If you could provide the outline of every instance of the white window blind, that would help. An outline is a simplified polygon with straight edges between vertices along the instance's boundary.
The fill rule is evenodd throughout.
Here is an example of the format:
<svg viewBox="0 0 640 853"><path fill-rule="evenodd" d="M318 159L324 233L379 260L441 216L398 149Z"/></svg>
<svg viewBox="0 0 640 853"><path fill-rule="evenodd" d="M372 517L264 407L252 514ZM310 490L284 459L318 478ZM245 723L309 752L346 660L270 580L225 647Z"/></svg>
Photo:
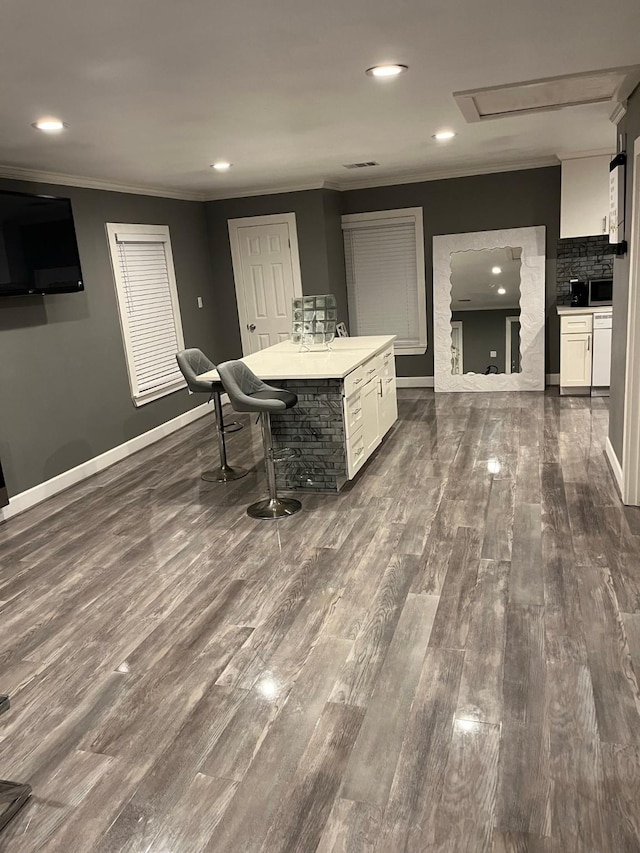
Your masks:
<svg viewBox="0 0 640 853"><path fill-rule="evenodd" d="M108 227L122 332L133 401L138 406L186 386L176 361L176 352L184 347L181 322L168 228L164 226L127 226L110 224Z"/></svg>
<svg viewBox="0 0 640 853"><path fill-rule="evenodd" d="M426 297L424 277L424 260L421 210L409 209L343 217L347 284L351 333L355 335L396 334L395 350L399 354L425 353L426 345Z"/></svg>

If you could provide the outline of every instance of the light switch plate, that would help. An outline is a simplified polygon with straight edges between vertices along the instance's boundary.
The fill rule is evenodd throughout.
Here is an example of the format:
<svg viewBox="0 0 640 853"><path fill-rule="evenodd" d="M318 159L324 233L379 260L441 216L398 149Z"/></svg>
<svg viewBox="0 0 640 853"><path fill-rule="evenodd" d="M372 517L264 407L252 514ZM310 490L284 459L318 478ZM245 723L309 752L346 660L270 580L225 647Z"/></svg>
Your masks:
<svg viewBox="0 0 640 853"><path fill-rule="evenodd" d="M201 296L198 296L197 299L198 308L203 308L203 300Z"/></svg>
<svg viewBox="0 0 640 853"><path fill-rule="evenodd" d="M497 357L497 351L490 351L490 357L494 358Z"/></svg>

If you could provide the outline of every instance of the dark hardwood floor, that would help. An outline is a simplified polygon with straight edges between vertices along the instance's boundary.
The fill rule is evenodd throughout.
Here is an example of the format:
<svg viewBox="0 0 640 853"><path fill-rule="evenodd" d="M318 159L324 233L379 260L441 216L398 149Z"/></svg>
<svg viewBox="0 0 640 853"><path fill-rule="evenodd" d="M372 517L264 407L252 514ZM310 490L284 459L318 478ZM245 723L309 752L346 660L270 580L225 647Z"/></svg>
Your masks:
<svg viewBox="0 0 640 853"><path fill-rule="evenodd" d="M537 394L438 395L420 389L400 391L400 421L354 484L338 496L303 495L304 512L280 523L253 521L244 508L265 491L261 472L226 486L203 483L198 474L216 458L211 421L203 420L0 527L0 691L12 694L12 709L0 719L0 777L32 783L35 797L0 837L2 853L200 853L278 853L397 853L405 851L625 853L640 847L640 514L621 506L603 452L608 416L606 401ZM245 418L247 429L228 437L231 463L261 465L258 429Z"/></svg>

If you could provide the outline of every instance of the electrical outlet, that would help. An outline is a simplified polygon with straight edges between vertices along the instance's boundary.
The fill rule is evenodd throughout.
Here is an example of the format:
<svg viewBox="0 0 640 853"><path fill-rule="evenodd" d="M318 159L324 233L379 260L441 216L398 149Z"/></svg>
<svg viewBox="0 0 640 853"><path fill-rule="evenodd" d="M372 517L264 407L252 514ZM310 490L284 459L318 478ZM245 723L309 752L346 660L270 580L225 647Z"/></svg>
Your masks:
<svg viewBox="0 0 640 853"><path fill-rule="evenodd" d="M497 351L490 351L490 357L494 358L497 357Z"/></svg>
<svg viewBox="0 0 640 853"><path fill-rule="evenodd" d="M197 298L197 302L198 308L203 308L203 300L201 296L198 296Z"/></svg>

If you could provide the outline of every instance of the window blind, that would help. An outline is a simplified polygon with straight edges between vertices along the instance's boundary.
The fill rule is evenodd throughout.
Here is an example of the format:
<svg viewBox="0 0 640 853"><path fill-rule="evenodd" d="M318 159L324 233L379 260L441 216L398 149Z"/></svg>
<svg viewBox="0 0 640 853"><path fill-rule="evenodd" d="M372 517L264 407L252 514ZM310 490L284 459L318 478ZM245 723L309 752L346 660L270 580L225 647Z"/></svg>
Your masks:
<svg viewBox="0 0 640 853"><path fill-rule="evenodd" d="M346 271L351 333L355 335L395 334L397 338L395 346L398 351L426 346L426 323L424 319L424 309L421 303L425 296L418 291L423 285L418 274L416 243L416 221L409 217L387 220L381 219L343 223L344 233Z"/></svg>
<svg viewBox="0 0 640 853"><path fill-rule="evenodd" d="M116 233L118 294L122 328L134 401L139 402L155 398L185 385L184 380L176 361L176 352L184 347L170 251L163 235L143 235Z"/></svg>

